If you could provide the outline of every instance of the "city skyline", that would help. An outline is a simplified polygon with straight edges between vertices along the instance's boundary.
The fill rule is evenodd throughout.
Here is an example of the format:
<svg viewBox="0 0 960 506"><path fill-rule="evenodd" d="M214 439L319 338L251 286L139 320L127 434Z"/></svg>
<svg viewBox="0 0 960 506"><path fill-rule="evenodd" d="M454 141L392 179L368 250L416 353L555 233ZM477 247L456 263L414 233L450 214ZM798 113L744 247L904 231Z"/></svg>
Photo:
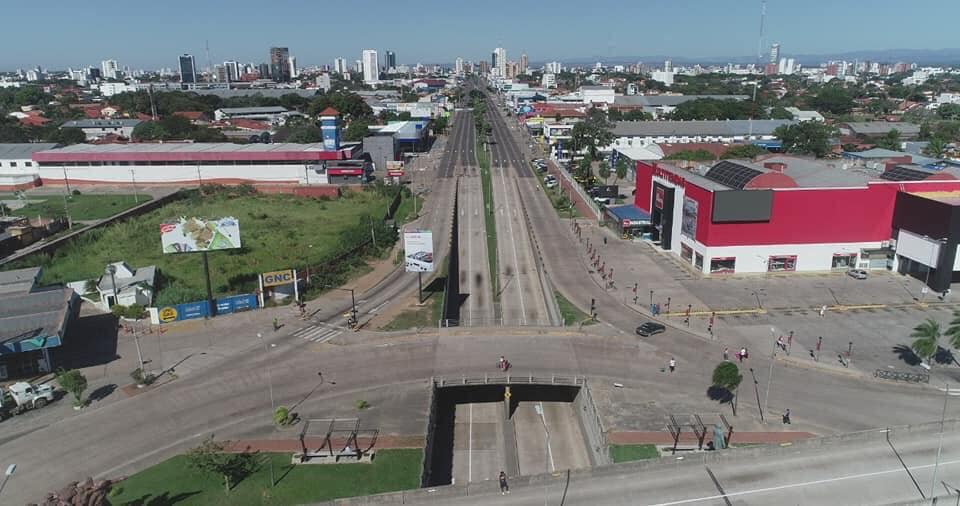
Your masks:
<svg viewBox="0 0 960 506"><path fill-rule="evenodd" d="M616 58L637 55L662 55L678 59L742 58L757 54L760 2L711 2L696 0L681 6L659 1L640 5L623 5L606 0L592 4L598 16L588 22L569 15L577 4L559 0L546 9L512 9L515 15L503 17L497 1L478 7L425 2L420 10L369 1L319 7L296 0L279 1L266 13L260 3L239 1L228 12L213 6L173 0L168 8L159 11L136 5L122 11L102 12L71 4L60 5L57 17L49 17L38 5L12 5L6 8L12 19L45 19L45 29L61 35L38 38L28 23L12 23L0 37L3 46L12 47L18 41L31 40L31 51L0 54L0 70L39 66L52 69L75 68L110 59L135 68L175 68L177 55L194 54L198 70L222 61L267 62L268 47L289 47L302 66L332 64L336 57L357 60L364 48L396 51L398 64L433 63L452 64L457 57L477 62L488 58L494 47L504 47L509 55L525 52L531 61ZM784 0L768 0L764 45L779 41L784 56L852 51L957 48L950 21L960 15L960 4L941 0L921 0L910 5L913 12L938 12L937 16L924 16L924 23L903 23L903 2L880 0L863 9L859 4L811 1L798 6ZM315 31L305 29L318 16L334 19L354 19L357 11L378 13L363 19L363 24L324 23L319 44ZM251 31L232 28L266 22L284 29ZM426 15L431 19L428 30L408 30L408 23L421 22ZM86 28L95 25L111 28L93 33ZM269 23L274 15L283 17L283 24ZM73 41L67 48L60 42L68 37ZM184 18L181 4L191 15ZM831 16L820 15L828 6Z"/></svg>

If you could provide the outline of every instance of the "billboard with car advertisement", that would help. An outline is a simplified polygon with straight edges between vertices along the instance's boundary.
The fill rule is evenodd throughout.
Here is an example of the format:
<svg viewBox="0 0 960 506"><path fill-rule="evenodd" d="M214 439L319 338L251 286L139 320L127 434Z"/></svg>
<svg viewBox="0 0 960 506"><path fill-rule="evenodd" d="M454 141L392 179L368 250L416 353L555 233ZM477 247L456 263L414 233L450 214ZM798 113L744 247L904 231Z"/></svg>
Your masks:
<svg viewBox="0 0 960 506"><path fill-rule="evenodd" d="M160 224L161 241L163 253L201 252L219 250L240 248L241 246L238 220L233 217L213 218L213 219L194 217L179 217Z"/></svg>
<svg viewBox="0 0 960 506"><path fill-rule="evenodd" d="M404 238L405 270L408 272L433 272L434 268L434 252L433 247L432 232L428 231L416 231L414 232L404 232Z"/></svg>
<svg viewBox="0 0 960 506"><path fill-rule="evenodd" d="M685 196L683 202L681 228L681 234L692 239L696 239L696 233L698 214L698 203L697 201Z"/></svg>

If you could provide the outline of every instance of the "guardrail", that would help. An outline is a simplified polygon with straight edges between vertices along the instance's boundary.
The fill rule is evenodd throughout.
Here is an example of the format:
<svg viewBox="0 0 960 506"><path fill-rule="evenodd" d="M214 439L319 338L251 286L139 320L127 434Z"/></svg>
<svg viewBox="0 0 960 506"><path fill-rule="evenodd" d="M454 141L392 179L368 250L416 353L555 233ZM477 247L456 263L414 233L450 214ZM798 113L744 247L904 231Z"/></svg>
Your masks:
<svg viewBox="0 0 960 506"><path fill-rule="evenodd" d="M929 383L930 378L929 374L923 373L917 373L902 371L889 370L881 369L877 369L874 374L875 377L882 379L886 379L896 381L903 381L913 383Z"/></svg>
<svg viewBox="0 0 960 506"><path fill-rule="evenodd" d="M510 384L513 385L546 385L569 386L584 386L586 383L586 378L582 376L559 376L555 375L547 376L541 376L527 375L523 376L510 374L493 376L485 374L484 376L473 376L475 377L464 376L457 378L431 377L431 381L437 388L459 386L490 385Z"/></svg>

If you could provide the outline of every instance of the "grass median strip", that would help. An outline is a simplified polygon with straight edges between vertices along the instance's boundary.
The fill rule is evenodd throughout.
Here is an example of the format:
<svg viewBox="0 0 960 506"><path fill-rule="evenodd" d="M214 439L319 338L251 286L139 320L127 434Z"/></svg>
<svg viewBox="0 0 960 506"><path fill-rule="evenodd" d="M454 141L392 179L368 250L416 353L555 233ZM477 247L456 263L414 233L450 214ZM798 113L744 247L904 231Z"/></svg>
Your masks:
<svg viewBox="0 0 960 506"><path fill-rule="evenodd" d="M484 150L482 145L478 140L475 151L481 170L481 182L483 195L487 250L491 281L491 287L494 302L499 300L499 279L497 263L497 239L493 197L492 178L490 167L489 155Z"/></svg>
<svg viewBox="0 0 960 506"><path fill-rule="evenodd" d="M176 456L138 473L115 485L110 494L110 503L114 505L175 504L183 506L216 504L245 505L270 505L311 503L347 497L351 497L418 488L422 451L418 449L379 450L371 464L292 465L290 453L261 453L262 460L258 469L235 485L227 495L225 491L223 479L200 473L190 467L186 455ZM271 488L271 460L277 484Z"/></svg>
<svg viewBox="0 0 960 506"><path fill-rule="evenodd" d="M611 457L614 463L651 459L660 457L659 451L654 444L639 444L637 445L610 445L609 449Z"/></svg>
<svg viewBox="0 0 960 506"><path fill-rule="evenodd" d="M554 295L559 309L565 325L572 325L581 322L585 325L589 325L595 323L595 322L588 314L584 312L558 292L554 291Z"/></svg>

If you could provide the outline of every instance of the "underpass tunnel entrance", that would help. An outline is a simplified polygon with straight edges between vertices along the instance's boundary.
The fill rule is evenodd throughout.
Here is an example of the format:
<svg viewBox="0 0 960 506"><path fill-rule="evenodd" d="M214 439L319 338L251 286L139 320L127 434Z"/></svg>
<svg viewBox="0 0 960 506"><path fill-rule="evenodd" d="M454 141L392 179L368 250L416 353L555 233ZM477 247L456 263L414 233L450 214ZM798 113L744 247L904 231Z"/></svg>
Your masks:
<svg viewBox="0 0 960 506"><path fill-rule="evenodd" d="M483 384L437 387L433 389L432 424L428 429L428 443L425 458L423 486L434 486L496 479L501 470L509 476L528 475L587 467L595 463L593 452L592 422L584 423L583 414L596 411L579 408L588 396L581 386L522 384Z"/></svg>

